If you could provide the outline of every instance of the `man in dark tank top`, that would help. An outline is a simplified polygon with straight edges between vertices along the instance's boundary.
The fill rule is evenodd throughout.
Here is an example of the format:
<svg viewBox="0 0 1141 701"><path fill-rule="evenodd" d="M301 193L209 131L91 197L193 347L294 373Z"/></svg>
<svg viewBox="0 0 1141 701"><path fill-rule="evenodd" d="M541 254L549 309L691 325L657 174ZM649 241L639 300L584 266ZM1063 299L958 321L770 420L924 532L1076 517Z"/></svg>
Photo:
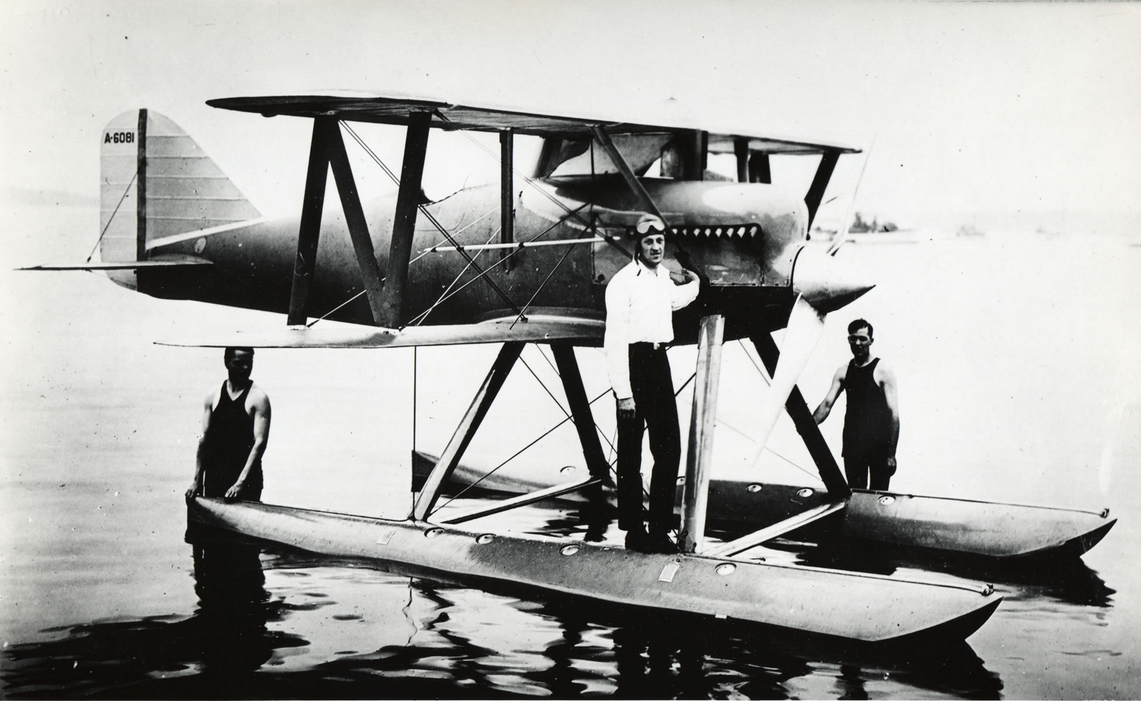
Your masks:
<svg viewBox="0 0 1141 701"><path fill-rule="evenodd" d="M893 372L879 359L871 356L870 347L873 342L873 330L871 324L861 318L849 323L848 338L853 360L837 370L828 393L814 413L816 424L822 423L828 416L840 393L847 392L847 405L843 435L843 455L846 475L850 488L869 488L873 490L888 490L890 478L896 471L896 449L899 433L899 415L896 380Z"/></svg>
<svg viewBox="0 0 1141 701"><path fill-rule="evenodd" d="M261 459L267 446L271 416L269 397L251 379L254 352L252 348L226 348L223 361L229 375L220 387L206 396L196 459L196 472L186 498L197 495L259 501L263 486Z"/></svg>

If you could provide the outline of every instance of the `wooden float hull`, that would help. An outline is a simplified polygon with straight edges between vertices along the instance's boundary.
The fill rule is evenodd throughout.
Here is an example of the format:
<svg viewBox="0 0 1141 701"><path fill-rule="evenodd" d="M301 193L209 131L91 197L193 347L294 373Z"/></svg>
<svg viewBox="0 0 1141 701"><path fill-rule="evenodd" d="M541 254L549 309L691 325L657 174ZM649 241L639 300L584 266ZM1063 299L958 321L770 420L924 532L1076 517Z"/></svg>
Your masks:
<svg viewBox="0 0 1141 701"><path fill-rule="evenodd" d="M365 559L382 569L473 584L494 583L634 607L748 622L809 634L869 643L963 640L988 619L1003 598L987 586L972 588L840 571L686 555L643 554L611 546L570 540L491 534L409 521L398 521L284 507L253 502L232 502L198 497L188 501L188 521L330 556Z"/></svg>
<svg viewBox="0 0 1141 701"><path fill-rule="evenodd" d="M871 541L901 548L935 551L954 555L1000 559L1042 557L1078 557L1098 543L1117 521L1106 511L1093 511L861 490L854 490L847 507L824 521L788 534L793 538L814 539L829 537ZM829 501L829 494L822 489L734 480L712 480L709 489L709 523L718 528L739 532L757 530ZM585 473L582 467L544 468L523 470L504 467L489 475L460 464L451 477L450 489L457 491L477 481L482 490L506 493L523 493L575 479ZM417 453L414 462L414 480L434 464L434 457ZM683 487L679 483L675 505L680 509ZM569 495L569 499L583 499L578 495Z"/></svg>

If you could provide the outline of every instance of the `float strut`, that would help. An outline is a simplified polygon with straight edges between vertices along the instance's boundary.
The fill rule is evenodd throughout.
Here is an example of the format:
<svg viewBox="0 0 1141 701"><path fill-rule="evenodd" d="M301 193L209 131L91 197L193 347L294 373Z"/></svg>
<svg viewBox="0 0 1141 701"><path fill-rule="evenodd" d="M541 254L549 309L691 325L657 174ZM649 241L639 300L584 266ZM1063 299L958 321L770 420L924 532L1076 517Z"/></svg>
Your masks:
<svg viewBox="0 0 1141 701"><path fill-rule="evenodd" d="M785 408L807 448L833 501L845 500L851 496L851 491L830 449L822 435L798 387L794 386L786 401ZM769 333L762 333L750 338L771 377L775 370L781 353Z"/></svg>
<svg viewBox="0 0 1141 701"><path fill-rule="evenodd" d="M521 342L504 343L496 360L434 468L427 478L410 516L411 520L420 521L426 520L439 496L440 488L457 467L466 449L525 345Z"/></svg>
<svg viewBox="0 0 1141 701"><path fill-rule="evenodd" d="M681 530L678 540L681 552L700 553L702 549L707 510L709 480L711 476L714 433L724 330L724 317L719 314L702 317L699 330L696 378L683 495Z"/></svg>
<svg viewBox="0 0 1141 701"><path fill-rule="evenodd" d="M572 419L577 431L589 471L592 477L609 482L609 465L600 443L589 400L585 391L573 346L554 343L552 347L556 363L572 414Z"/></svg>

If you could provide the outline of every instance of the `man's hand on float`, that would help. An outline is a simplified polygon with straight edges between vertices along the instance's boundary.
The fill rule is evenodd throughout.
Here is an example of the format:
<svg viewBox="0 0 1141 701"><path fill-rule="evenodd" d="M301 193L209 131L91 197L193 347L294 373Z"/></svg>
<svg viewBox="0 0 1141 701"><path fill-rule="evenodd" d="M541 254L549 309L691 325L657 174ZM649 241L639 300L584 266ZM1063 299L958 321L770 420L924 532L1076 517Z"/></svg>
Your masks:
<svg viewBox="0 0 1141 701"><path fill-rule="evenodd" d="M230 499L236 499L239 495L243 486L243 482L239 480L232 485L225 493L225 498Z"/></svg>

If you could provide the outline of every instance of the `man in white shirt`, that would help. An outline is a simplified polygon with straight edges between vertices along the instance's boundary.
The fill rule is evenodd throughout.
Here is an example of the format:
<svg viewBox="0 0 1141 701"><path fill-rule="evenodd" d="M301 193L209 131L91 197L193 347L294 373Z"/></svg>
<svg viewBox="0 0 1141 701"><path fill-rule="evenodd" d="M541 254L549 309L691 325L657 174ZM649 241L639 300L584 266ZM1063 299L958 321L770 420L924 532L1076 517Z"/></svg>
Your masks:
<svg viewBox="0 0 1141 701"><path fill-rule="evenodd" d="M626 548L643 552L677 552L677 547L668 534L673 524L673 504L681 452L679 425L669 361L664 347L673 340L672 312L690 304L698 295L700 284L696 273L683 269L679 275L685 282L674 284L669 268L662 264L665 250L665 225L659 217L644 215L635 228L637 240L634 261L617 273L609 282L605 295L607 316L604 343L610 379L617 402L618 432L617 490L620 528L626 531ZM643 433L648 427L654 464L651 479L648 533L642 499L641 460Z"/></svg>

